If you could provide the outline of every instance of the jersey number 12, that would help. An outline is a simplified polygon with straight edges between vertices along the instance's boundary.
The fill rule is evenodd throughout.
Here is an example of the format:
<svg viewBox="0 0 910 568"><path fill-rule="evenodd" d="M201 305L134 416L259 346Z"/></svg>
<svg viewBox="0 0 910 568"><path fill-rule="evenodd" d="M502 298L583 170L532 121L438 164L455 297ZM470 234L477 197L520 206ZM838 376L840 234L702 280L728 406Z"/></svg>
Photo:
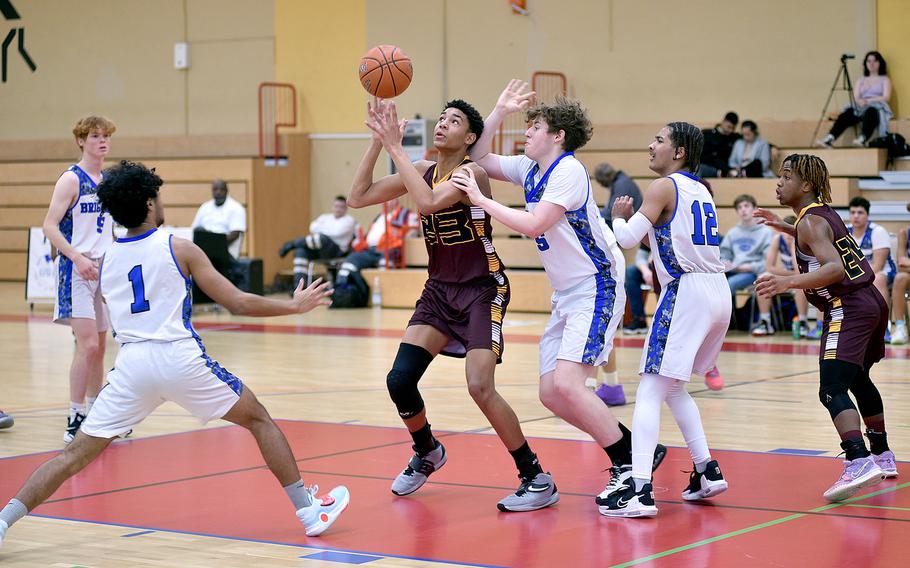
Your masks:
<svg viewBox="0 0 910 568"><path fill-rule="evenodd" d="M692 241L694 245L720 246L720 242L717 229L717 217L712 203L702 203L695 201L692 205L691 211L693 215L693 219L694 231L692 235Z"/></svg>

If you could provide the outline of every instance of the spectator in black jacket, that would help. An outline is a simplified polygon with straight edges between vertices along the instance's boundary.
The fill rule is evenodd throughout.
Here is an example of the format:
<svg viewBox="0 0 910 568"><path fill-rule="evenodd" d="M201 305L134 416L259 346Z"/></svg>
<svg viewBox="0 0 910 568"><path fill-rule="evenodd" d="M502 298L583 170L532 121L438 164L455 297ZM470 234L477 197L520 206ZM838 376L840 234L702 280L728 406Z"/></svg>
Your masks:
<svg viewBox="0 0 910 568"><path fill-rule="evenodd" d="M728 163L734 143L742 136L734 131L739 121L738 115L731 111L726 114L723 120L712 129L703 130L704 138L704 145L702 153L702 159L697 175L702 178L711 177L725 177L729 169Z"/></svg>
<svg viewBox="0 0 910 568"><path fill-rule="evenodd" d="M608 225L612 228L611 216L613 204L617 197L628 196L632 198L634 210L638 210L642 203L642 195L640 190L635 181L622 171L617 171L609 163L601 163L596 168L594 174L595 180L601 185L610 191L610 195L605 204L602 210L602 214Z"/></svg>

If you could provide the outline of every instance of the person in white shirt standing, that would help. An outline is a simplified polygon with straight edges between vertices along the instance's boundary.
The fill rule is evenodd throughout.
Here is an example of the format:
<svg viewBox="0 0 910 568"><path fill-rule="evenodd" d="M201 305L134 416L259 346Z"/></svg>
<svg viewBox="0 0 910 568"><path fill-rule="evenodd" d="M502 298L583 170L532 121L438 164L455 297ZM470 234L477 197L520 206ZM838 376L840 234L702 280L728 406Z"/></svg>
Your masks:
<svg viewBox="0 0 910 568"><path fill-rule="evenodd" d="M206 294L235 314L262 317L305 313L328 302L328 283L315 282L306 289L299 285L291 299L278 300L241 292L216 271L199 246L157 229L164 223L163 205L158 192L163 180L141 164L123 161L110 170L96 193L103 207L128 233L113 243L100 264L98 279L120 349L107 383L75 438L67 448L36 469L0 514L0 545L8 528L51 496L65 481L93 462L112 441L132 428L166 400L177 403L205 423L218 417L248 429L253 436L268 467L284 489L307 536L316 536L328 528L346 507L351 496L343 485L318 498L316 486L305 488L288 441L248 386L209 356L190 322L192 278Z"/></svg>
<svg viewBox="0 0 910 568"><path fill-rule="evenodd" d="M284 258L291 250L295 251L294 262L294 269L295 285L307 275L310 262L314 260L338 258L347 254L350 248L356 229L357 224L355 219L347 213L347 202L344 196L339 195L335 197L332 207L332 212L323 214L311 222L309 229L309 234L303 237L285 242L280 251L280 256Z"/></svg>
<svg viewBox="0 0 910 568"><path fill-rule="evenodd" d="M79 120L73 129L73 134L82 153L79 162L69 167L57 180L43 226L44 234L59 253L56 260L58 278L53 321L72 327L76 345L70 372L70 409L63 440L68 444L73 440L99 392L103 381L103 364L108 317L98 286L98 262L113 241L112 224L97 202L97 187L103 177L103 162L110 149L110 138L116 130L115 124L103 116L88 116Z"/></svg>
<svg viewBox="0 0 910 568"><path fill-rule="evenodd" d="M535 239L543 266L554 290L551 316L540 342L540 401L561 418L588 434L604 449L612 463L610 483L604 493L631 469L631 432L620 424L606 405L584 384L598 366L606 365L625 304L624 277L624 258L593 197L588 172L573 154L590 139L593 129L585 109L576 101L560 97L552 104L539 104L527 110L528 123L524 156L501 156L491 153L492 140L502 121L508 114L526 109L534 92L525 92L528 84L513 79L500 96L493 110L486 118L482 136L471 150L471 158L493 178L511 182L524 188L527 211L512 209L483 195L469 169L457 170L452 179L456 186L467 194L473 203L507 226ZM665 448L654 452L652 467L656 468L667 452Z"/></svg>
<svg viewBox="0 0 910 568"><path fill-rule="evenodd" d="M696 126L684 122L672 122L660 130L649 148L651 170L662 177L652 182L646 190L641 208L633 215L631 198L619 198L613 208L613 229L620 246L634 249L647 235L655 261L655 271L661 286L661 292L640 365L641 380L637 391L633 422L632 477L619 485L599 509L604 516L651 517L657 514L652 488L649 456L656 444L659 432L661 407L666 401L686 441L693 463L688 485L681 496L686 501L700 500L724 492L728 485L716 461L711 458L698 408L685 388L693 373L704 374L714 367L729 324L732 304L721 258L716 209L712 195L701 181L691 173L698 170L705 137Z"/></svg>
<svg viewBox="0 0 910 568"><path fill-rule="evenodd" d="M242 204L229 196L227 183L221 179L215 179L212 184L212 193L213 199L202 204L197 212L192 224L193 229L226 235L229 252L234 259L239 258L243 234L247 231L246 212Z"/></svg>

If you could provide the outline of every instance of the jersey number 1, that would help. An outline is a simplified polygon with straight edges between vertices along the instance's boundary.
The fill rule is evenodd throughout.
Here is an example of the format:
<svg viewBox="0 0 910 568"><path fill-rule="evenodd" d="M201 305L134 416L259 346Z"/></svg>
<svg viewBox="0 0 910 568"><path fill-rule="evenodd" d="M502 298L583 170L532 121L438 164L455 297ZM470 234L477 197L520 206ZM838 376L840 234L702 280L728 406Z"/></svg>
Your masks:
<svg viewBox="0 0 910 568"><path fill-rule="evenodd" d="M692 235L692 241L694 245L720 246L720 242L717 229L717 219L713 204L709 203L702 203L695 201L692 205L691 211L693 216L694 231ZM702 211L704 214L704 220L702 217Z"/></svg>
<svg viewBox="0 0 910 568"><path fill-rule="evenodd" d="M145 296L144 283L141 265L136 265L128 272L128 278L131 284L133 293L134 300L130 306L131 312L134 314L149 311L151 306Z"/></svg>

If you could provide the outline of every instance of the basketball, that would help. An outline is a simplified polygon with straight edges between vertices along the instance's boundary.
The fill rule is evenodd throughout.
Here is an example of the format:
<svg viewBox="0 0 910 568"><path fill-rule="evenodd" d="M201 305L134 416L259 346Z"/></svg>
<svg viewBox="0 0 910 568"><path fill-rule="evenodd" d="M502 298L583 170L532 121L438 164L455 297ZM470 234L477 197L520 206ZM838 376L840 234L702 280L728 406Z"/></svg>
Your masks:
<svg viewBox="0 0 910 568"><path fill-rule="evenodd" d="M410 84L413 74L411 59L397 46L389 45L380 45L372 48L362 57L359 67L359 76L361 83L367 92L380 98L391 98L402 94Z"/></svg>

